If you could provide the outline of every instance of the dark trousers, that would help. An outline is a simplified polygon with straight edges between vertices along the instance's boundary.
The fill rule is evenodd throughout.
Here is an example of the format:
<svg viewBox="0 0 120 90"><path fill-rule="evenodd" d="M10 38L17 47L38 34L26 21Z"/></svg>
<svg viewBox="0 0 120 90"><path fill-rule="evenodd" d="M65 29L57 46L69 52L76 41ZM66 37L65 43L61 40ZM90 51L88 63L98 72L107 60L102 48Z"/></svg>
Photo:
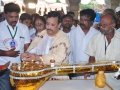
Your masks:
<svg viewBox="0 0 120 90"><path fill-rule="evenodd" d="M4 71L4 72L0 77L0 90L11 90L10 82L9 79L10 81L9 76L10 71L8 70Z"/></svg>

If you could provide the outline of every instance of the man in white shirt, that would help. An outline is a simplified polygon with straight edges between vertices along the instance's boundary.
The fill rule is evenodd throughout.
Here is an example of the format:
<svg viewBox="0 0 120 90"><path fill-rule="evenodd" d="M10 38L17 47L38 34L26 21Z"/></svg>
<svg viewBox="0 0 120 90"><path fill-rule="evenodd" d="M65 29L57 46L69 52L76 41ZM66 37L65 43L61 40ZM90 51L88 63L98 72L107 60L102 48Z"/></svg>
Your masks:
<svg viewBox="0 0 120 90"><path fill-rule="evenodd" d="M81 11L80 12L80 26L76 28L77 29L71 31L70 38L71 36L70 40L71 38L70 42L71 40L72 54L72 59L73 57L72 64L88 63L89 56L85 53L85 50L88 44L91 40L94 35L98 32L95 28L92 27L96 14L95 14L94 10L90 9L85 9Z"/></svg>
<svg viewBox="0 0 120 90"><path fill-rule="evenodd" d="M13 3L9 3L5 5L4 8L5 17L5 21L1 22L0 25L0 65L4 65L6 63L10 61L10 66L13 63L19 63L20 61L20 54L24 52L27 48L30 42L30 38L28 28L24 25L18 22L20 9L18 5ZM1 76L0 77L0 90L11 90L9 79L9 70L6 70L4 74Z"/></svg>
<svg viewBox="0 0 120 90"><path fill-rule="evenodd" d="M116 19L114 15L112 14L106 14L101 17L100 28L101 33L99 33L93 37L93 38L90 42L87 49L86 48L86 53L90 56L89 61L91 63L96 62L94 61L109 60L120 60L120 34L119 30L115 30L116 23Z"/></svg>

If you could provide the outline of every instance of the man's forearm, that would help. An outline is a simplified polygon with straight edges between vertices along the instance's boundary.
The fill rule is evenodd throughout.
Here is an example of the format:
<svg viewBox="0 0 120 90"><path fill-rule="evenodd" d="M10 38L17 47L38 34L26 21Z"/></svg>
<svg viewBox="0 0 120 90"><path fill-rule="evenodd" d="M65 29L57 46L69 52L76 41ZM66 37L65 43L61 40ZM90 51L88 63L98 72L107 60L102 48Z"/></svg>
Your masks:
<svg viewBox="0 0 120 90"><path fill-rule="evenodd" d="M0 56L6 56L6 51L2 50L0 50Z"/></svg>
<svg viewBox="0 0 120 90"><path fill-rule="evenodd" d="M28 43L24 45L24 50L25 52L28 48L30 44L31 43Z"/></svg>

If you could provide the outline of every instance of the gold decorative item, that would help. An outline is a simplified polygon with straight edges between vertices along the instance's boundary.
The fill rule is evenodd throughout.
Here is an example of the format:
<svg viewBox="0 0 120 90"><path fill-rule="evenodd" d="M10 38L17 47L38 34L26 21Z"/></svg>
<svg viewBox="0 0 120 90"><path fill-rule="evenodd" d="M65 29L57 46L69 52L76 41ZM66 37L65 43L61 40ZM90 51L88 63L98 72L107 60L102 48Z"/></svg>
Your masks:
<svg viewBox="0 0 120 90"><path fill-rule="evenodd" d="M19 64L16 63L12 64L11 69L10 78L11 76L11 82L14 87L15 85L16 90L38 90L40 86L41 86L49 79L50 75L54 74L51 72L53 71L49 69L45 69L45 68L49 68L51 66L45 65L41 65L40 62L36 62L30 61L32 62L24 62L26 61L23 62ZM43 70L44 69L46 70Z"/></svg>
<svg viewBox="0 0 120 90"><path fill-rule="evenodd" d="M95 81L95 85L100 88L104 88L106 84L106 78L104 72L105 71L99 71L97 75L96 76Z"/></svg>
<svg viewBox="0 0 120 90"><path fill-rule="evenodd" d="M104 62L98 62L93 64L79 65L68 65L56 66L52 67L49 65L44 65L39 62L40 61L36 61L26 62L24 60L24 62L17 64L18 63L12 64L12 65L10 69L10 76L12 84L13 85L16 87L16 90L38 90L38 88L40 88L51 76L56 75L67 75L71 73L92 73L90 72L94 73L99 72L99 73L96 78L95 82L96 86L100 87L101 88L105 86L105 80L104 71L117 71L120 64L120 62L115 62L113 63L112 61ZM100 81L101 80L103 81Z"/></svg>

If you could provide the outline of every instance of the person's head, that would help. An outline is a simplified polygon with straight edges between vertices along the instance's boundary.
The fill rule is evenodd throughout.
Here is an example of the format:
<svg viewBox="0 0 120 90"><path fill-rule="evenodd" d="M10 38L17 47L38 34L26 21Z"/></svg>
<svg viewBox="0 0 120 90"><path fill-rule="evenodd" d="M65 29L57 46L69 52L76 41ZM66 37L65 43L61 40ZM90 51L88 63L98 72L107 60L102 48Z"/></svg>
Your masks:
<svg viewBox="0 0 120 90"><path fill-rule="evenodd" d="M108 8L104 10L102 14L114 14L115 16L115 11L112 9Z"/></svg>
<svg viewBox="0 0 120 90"><path fill-rule="evenodd" d="M43 16L39 16L38 18L37 16L33 22L33 25L37 32L40 32L45 29L46 20L45 19Z"/></svg>
<svg viewBox="0 0 120 90"><path fill-rule="evenodd" d="M91 9L85 9L81 11L80 12L80 25L82 29L89 29L93 24L94 20L96 16L96 15L95 11Z"/></svg>
<svg viewBox="0 0 120 90"><path fill-rule="evenodd" d="M61 17L64 15L64 12L60 10L57 12L59 12Z"/></svg>
<svg viewBox="0 0 120 90"><path fill-rule="evenodd" d="M5 19L7 20L8 24L12 26L13 27L15 27L18 21L19 17L20 9L19 5L18 5L14 3L9 3L4 6Z"/></svg>
<svg viewBox="0 0 120 90"><path fill-rule="evenodd" d="M76 28L79 23L79 21L75 19L74 18L73 24Z"/></svg>
<svg viewBox="0 0 120 90"><path fill-rule="evenodd" d="M120 12L119 10L116 14L117 18L117 28L120 28Z"/></svg>
<svg viewBox="0 0 120 90"><path fill-rule="evenodd" d="M47 33L48 35L53 36L58 32L61 24L61 17L59 12L55 11L51 11L50 13L49 11L46 22L46 27Z"/></svg>
<svg viewBox="0 0 120 90"><path fill-rule="evenodd" d="M31 15L32 19L32 26L33 24L33 23L35 19L36 18L40 16L38 13L34 13Z"/></svg>
<svg viewBox="0 0 120 90"><path fill-rule="evenodd" d="M46 21L47 17L47 14L44 14L43 16L45 19Z"/></svg>
<svg viewBox="0 0 120 90"><path fill-rule="evenodd" d="M104 14L106 15L102 15L100 23L100 31L103 33L101 34L105 34L106 35L115 30L116 22L116 17L112 14Z"/></svg>
<svg viewBox="0 0 120 90"><path fill-rule="evenodd" d="M116 27L119 28L120 28L120 6L116 8L115 11L116 11L117 23Z"/></svg>
<svg viewBox="0 0 120 90"><path fill-rule="evenodd" d="M37 13L34 13L30 16L32 17L32 21L34 21L36 17L37 17L41 16Z"/></svg>
<svg viewBox="0 0 120 90"><path fill-rule="evenodd" d="M61 24L64 30L64 28L71 30L71 28L73 24L73 17L69 15L65 15L62 17L62 21Z"/></svg>
<svg viewBox="0 0 120 90"><path fill-rule="evenodd" d="M30 14L26 13L22 13L20 17L20 19L21 23L22 23L28 26L28 28L31 28L32 20L32 18Z"/></svg>
<svg viewBox="0 0 120 90"><path fill-rule="evenodd" d="M71 11L70 10L67 14L72 16L74 18L75 17L75 13Z"/></svg>
<svg viewBox="0 0 120 90"><path fill-rule="evenodd" d="M5 20L4 13L2 11L0 14L0 22L4 21Z"/></svg>

